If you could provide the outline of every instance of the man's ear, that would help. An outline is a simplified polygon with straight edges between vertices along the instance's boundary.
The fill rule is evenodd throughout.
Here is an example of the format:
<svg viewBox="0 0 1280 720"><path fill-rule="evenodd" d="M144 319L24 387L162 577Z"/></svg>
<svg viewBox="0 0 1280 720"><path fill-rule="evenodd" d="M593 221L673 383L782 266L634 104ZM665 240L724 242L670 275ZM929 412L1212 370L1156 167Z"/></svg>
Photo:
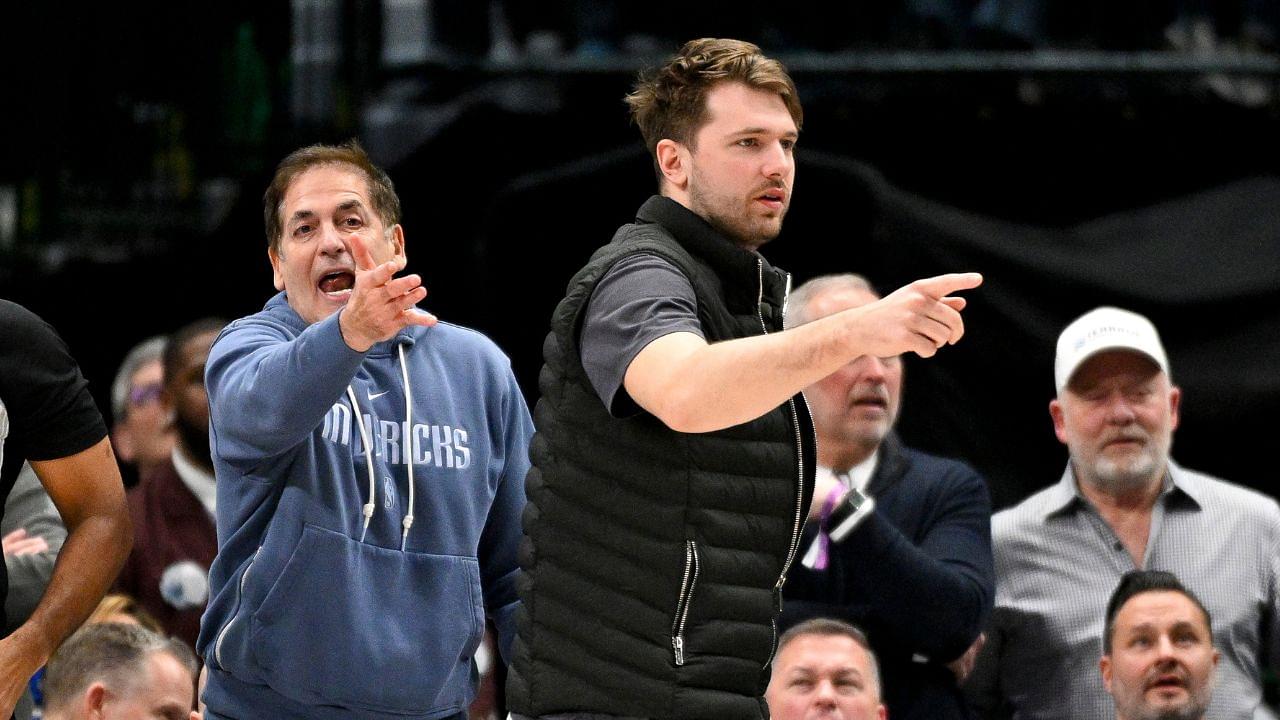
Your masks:
<svg viewBox="0 0 1280 720"><path fill-rule="evenodd" d="M103 708L108 698L108 693L104 684L100 680L90 685L82 698L81 704L83 712L83 717L90 718L96 718L103 717Z"/></svg>
<svg viewBox="0 0 1280 720"><path fill-rule="evenodd" d="M278 251L274 248L268 248L268 252L273 272L273 284L277 291L282 291L285 289L281 263L282 258Z"/></svg>
<svg viewBox="0 0 1280 720"><path fill-rule="evenodd" d="M403 228L401 224L397 223L390 229L388 238L392 244L395 257L400 257L402 261L407 260L405 249L405 238Z"/></svg>
<svg viewBox="0 0 1280 720"><path fill-rule="evenodd" d="M681 143L670 139L664 139L659 141L655 149L655 154L658 166L666 182L683 193L687 189L689 170L689 149Z"/></svg>
<svg viewBox="0 0 1280 720"><path fill-rule="evenodd" d="M1111 659L1109 655L1103 655L1099 661L1099 667L1106 692L1111 693L1111 680L1112 674Z"/></svg>
<svg viewBox="0 0 1280 720"><path fill-rule="evenodd" d="M1049 402L1049 410L1053 424L1056 437L1065 445L1067 444L1067 437L1065 429L1065 421L1061 402L1057 397Z"/></svg>

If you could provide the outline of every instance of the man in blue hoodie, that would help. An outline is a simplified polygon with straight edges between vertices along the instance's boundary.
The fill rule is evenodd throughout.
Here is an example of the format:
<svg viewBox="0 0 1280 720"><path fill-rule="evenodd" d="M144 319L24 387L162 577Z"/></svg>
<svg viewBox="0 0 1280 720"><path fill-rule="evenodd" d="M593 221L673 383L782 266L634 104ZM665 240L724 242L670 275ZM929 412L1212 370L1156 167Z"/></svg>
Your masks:
<svg viewBox="0 0 1280 720"><path fill-rule="evenodd" d="M213 345L206 370L212 455L217 479L218 554L210 570L210 600L197 643L210 669L205 697L209 718L460 718L475 691L474 653L482 638L486 613L494 620L505 656L513 636L518 546L531 420L506 358L492 342L476 332L442 322L415 307L427 295L417 274L396 276L405 267L405 235L399 221L400 204L389 178L354 144L301 148L282 161L263 201L276 294L261 312L232 323Z"/></svg>

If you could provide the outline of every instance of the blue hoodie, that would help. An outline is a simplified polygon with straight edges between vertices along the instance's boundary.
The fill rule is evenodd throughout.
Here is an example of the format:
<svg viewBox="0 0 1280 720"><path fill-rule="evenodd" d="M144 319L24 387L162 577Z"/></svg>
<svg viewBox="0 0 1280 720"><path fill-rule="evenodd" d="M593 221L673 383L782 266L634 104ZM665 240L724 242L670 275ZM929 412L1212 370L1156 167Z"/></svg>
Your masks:
<svg viewBox="0 0 1280 720"><path fill-rule="evenodd" d="M476 677L472 657L482 639L485 611L495 620L504 658L513 639L522 508L532 422L505 355L480 333L442 322L431 328L412 327L360 354L342 341L337 313L309 327L278 293L261 312L231 324L213 344L206 371L217 494L218 554L210 569L210 599L197 644L211 671L205 697L212 713L235 718L441 718L463 710L475 694ZM406 418L406 393L413 399Z"/></svg>

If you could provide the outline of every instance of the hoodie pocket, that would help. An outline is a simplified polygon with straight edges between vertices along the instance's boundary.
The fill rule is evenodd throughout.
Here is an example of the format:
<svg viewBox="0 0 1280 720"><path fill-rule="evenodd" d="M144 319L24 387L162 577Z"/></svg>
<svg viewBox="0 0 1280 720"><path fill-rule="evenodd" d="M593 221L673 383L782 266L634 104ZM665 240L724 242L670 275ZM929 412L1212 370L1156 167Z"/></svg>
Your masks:
<svg viewBox="0 0 1280 720"><path fill-rule="evenodd" d="M255 655L272 689L300 702L391 713L424 714L464 704L471 691L471 660L484 634L478 563L474 558L401 552L360 543L345 535L308 525L288 562L254 618Z"/></svg>

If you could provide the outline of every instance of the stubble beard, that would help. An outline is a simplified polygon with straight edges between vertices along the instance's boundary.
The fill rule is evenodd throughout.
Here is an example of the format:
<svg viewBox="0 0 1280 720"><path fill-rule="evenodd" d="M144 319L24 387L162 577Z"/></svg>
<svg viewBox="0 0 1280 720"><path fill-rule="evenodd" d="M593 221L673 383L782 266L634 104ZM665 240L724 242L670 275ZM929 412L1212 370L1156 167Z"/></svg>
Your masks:
<svg viewBox="0 0 1280 720"><path fill-rule="evenodd" d="M748 212L749 204L744 208L738 200L703 190L707 183L700 182L700 176L695 172L694 181L689 184L689 195L693 211L705 220L720 233L741 247L754 250L774 239L780 232L783 219L789 207L789 199L774 217L755 217ZM739 212L733 213L732 208L740 208Z"/></svg>
<svg viewBox="0 0 1280 720"><path fill-rule="evenodd" d="M1137 713L1129 716L1130 720L1204 720L1208 704L1205 696L1198 694L1192 696L1186 703L1177 707L1157 709L1140 708Z"/></svg>

